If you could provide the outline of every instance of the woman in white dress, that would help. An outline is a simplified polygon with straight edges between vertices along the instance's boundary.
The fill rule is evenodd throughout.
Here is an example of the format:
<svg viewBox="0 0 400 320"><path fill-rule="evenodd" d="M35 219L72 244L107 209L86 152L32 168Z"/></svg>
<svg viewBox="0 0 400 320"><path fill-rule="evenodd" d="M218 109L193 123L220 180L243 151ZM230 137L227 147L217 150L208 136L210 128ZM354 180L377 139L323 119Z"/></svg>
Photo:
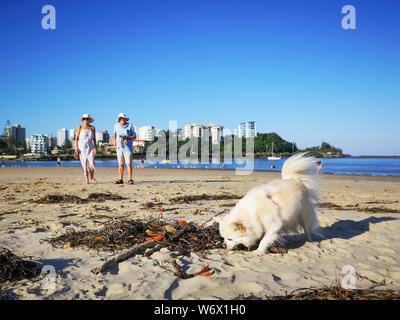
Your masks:
<svg viewBox="0 0 400 320"><path fill-rule="evenodd" d="M83 116L79 119L84 123L78 127L75 139L75 153L79 154L81 163L82 166L86 184L89 184L89 172L91 180L95 183L98 181L94 178L95 164L94 157L96 154L96 142L95 127L89 124L95 120L88 114L83 114Z"/></svg>

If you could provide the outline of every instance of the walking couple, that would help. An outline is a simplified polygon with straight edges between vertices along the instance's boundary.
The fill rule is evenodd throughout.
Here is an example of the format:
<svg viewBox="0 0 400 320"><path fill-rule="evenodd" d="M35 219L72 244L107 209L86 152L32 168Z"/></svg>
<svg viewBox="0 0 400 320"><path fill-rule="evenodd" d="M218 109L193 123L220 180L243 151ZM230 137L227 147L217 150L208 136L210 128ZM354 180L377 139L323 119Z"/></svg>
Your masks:
<svg viewBox="0 0 400 320"><path fill-rule="evenodd" d="M114 182L116 184L123 184L124 164L127 167L129 179L127 184L133 184L132 175L132 163L133 141L136 137L133 124L129 123L129 118L124 113L120 113L117 118L117 122L114 126L113 142L116 149L119 168L119 179ZM90 124L95 120L88 114L83 114L80 120L84 124L78 126L75 141L75 156L79 156L83 170L86 184L89 184L89 173L91 181L95 183L97 182L94 176L95 168L96 140L95 127Z"/></svg>

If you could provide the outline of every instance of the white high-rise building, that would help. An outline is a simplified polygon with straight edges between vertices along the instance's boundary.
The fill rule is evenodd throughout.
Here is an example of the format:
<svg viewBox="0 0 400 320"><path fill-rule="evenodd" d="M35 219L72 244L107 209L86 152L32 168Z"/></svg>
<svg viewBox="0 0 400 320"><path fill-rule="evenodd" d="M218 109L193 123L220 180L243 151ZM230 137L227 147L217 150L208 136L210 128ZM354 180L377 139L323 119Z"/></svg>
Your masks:
<svg viewBox="0 0 400 320"><path fill-rule="evenodd" d="M64 129L59 129L57 133L57 144L58 146L62 146L66 143L64 142L69 139L69 133L67 129L63 128Z"/></svg>
<svg viewBox="0 0 400 320"><path fill-rule="evenodd" d="M248 122L243 122L239 124L238 129L238 136L241 137L255 137L256 135L256 123L255 121L252 121Z"/></svg>
<svg viewBox="0 0 400 320"><path fill-rule="evenodd" d="M110 138L109 134L107 130L101 130L96 132L96 142L97 144L108 143Z"/></svg>
<svg viewBox="0 0 400 320"><path fill-rule="evenodd" d="M218 125L214 124L206 125L202 125L195 123L191 124L193 125L185 125L184 135L185 139L193 137L202 137L206 138L211 136L211 139L213 144L218 143L220 142L222 134L223 126Z"/></svg>
<svg viewBox="0 0 400 320"><path fill-rule="evenodd" d="M47 135L39 134L35 134L31 136L30 141L31 153L34 154L40 155L41 154L47 154L49 149L49 138Z"/></svg>
<svg viewBox="0 0 400 320"><path fill-rule="evenodd" d="M222 135L223 130L223 126L212 124L210 124L210 129L212 144L215 144L220 143Z"/></svg>
<svg viewBox="0 0 400 320"><path fill-rule="evenodd" d="M148 141L152 141L154 138L156 134L156 131L154 127L152 126L143 126L141 127L135 127L136 137L135 141L136 140Z"/></svg>
<svg viewBox="0 0 400 320"><path fill-rule="evenodd" d="M69 132L69 138L73 143L75 139L76 138L76 134L77 130L75 129L70 129Z"/></svg>

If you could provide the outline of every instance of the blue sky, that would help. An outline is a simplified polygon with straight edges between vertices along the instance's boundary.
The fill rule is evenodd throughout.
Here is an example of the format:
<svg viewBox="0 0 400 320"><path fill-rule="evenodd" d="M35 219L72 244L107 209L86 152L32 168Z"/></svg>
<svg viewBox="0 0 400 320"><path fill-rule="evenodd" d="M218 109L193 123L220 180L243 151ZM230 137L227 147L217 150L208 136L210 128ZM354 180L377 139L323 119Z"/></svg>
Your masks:
<svg viewBox="0 0 400 320"><path fill-rule="evenodd" d="M400 44L400 5L399 1L371 0L326 1L210 0L121 0L71 1L1 0L0 6L0 126L8 119L27 128L27 136L36 133L56 134L57 129L77 127L81 113L90 113L95 119L96 128L111 131L117 114L122 111L131 116L136 125L153 125L158 128L168 128L169 120L177 120L179 128L188 123L219 123L232 130L242 121L257 120L257 132L275 132L302 148L326 141L354 155L369 154L400 155ZM56 30L45 30L41 28L42 8L46 3L56 7ZM356 8L356 30L343 30L341 8L348 3Z"/></svg>

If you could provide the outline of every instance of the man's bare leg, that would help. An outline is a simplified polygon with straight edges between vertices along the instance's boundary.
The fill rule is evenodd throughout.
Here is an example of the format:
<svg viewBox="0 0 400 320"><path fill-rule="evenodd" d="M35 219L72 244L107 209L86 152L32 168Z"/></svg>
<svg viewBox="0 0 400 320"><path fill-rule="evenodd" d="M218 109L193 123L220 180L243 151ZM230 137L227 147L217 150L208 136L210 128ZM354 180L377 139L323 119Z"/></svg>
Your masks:
<svg viewBox="0 0 400 320"><path fill-rule="evenodd" d="M120 180L123 180L124 166L125 165L120 165L119 168L119 176Z"/></svg>
<svg viewBox="0 0 400 320"><path fill-rule="evenodd" d="M133 165L129 164L127 166L129 178L129 180L132 180L132 166Z"/></svg>

